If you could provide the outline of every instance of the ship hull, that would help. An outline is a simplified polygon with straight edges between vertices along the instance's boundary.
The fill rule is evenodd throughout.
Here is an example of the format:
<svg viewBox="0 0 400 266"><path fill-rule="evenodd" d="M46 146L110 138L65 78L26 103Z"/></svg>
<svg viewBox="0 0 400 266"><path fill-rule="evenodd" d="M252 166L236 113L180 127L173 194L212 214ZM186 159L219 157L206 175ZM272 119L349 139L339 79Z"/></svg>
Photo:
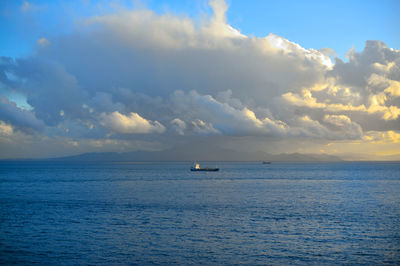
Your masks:
<svg viewBox="0 0 400 266"><path fill-rule="evenodd" d="M191 171L213 171L211 172L215 171L219 171L219 168L198 168L200 169L191 168Z"/></svg>

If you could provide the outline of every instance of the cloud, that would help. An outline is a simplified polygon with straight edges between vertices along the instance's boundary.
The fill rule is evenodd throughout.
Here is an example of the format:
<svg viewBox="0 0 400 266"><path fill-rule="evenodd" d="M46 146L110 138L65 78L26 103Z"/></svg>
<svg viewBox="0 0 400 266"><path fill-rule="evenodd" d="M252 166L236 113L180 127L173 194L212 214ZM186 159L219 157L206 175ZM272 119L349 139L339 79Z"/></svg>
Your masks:
<svg viewBox="0 0 400 266"><path fill-rule="evenodd" d="M363 138L363 140L374 143L400 143L400 133L395 131L383 131L385 132L379 131L368 131Z"/></svg>
<svg viewBox="0 0 400 266"><path fill-rule="evenodd" d="M49 137L70 139L79 147L83 146L79 139L90 139L97 143L104 143L105 139L128 141L131 134L149 141L171 142L199 135L207 136L255 138L266 137L270 142L286 139L353 140L368 137L369 132L397 132L400 128L400 51L388 47L381 41L367 41L363 51L350 50L347 62L337 59L333 62L329 57L335 52L330 49L306 49L299 44L272 33L262 37L247 36L228 24L226 16L227 6L226 1L214 0L209 2L214 14L198 23L187 17L180 17L169 13L160 15L150 10L120 10L115 13L82 19L79 25L69 34L40 39L34 53L23 58L12 59L4 57L0 58L0 89L2 93L0 109L0 119L17 131ZM10 92L24 96L31 109L23 110L10 100ZM30 9L31 4L25 1L26 8Z"/></svg>
<svg viewBox="0 0 400 266"><path fill-rule="evenodd" d="M230 31L225 17L226 3L218 0L212 3L215 12L208 22L198 25L188 18L176 17L170 14L160 16L148 10L130 11L91 18L76 32L51 41L52 45L48 45L31 57L19 59L5 66L5 71L14 74L17 78L17 84L13 84L13 88L26 95L28 103L34 108L36 116L45 122L47 126L55 126L67 119L88 119L104 112L108 113L115 110L126 113L138 111L162 121L171 120L174 110L160 104L165 101L178 90L186 91L193 90L216 97L229 89L251 111L256 106L273 104L273 97L279 97L282 92L299 84L308 84L321 78L326 67L322 58L327 59L316 51L309 51L276 35L273 40L279 40L285 46L275 47L270 38L243 38L236 34L214 34L222 29ZM153 109L149 107L151 101L157 106ZM65 116L59 115L62 110ZM314 54L319 56L308 56Z"/></svg>
<svg viewBox="0 0 400 266"><path fill-rule="evenodd" d="M221 23L226 24L226 13L228 9L228 6L225 1L221 0L211 0L209 3L213 10L213 13L212 22L217 23Z"/></svg>
<svg viewBox="0 0 400 266"><path fill-rule="evenodd" d="M226 102L220 102L210 95L201 95L193 90L187 93L181 91L176 91L172 98L172 102L173 108L176 114L180 114L182 119L191 123L194 127L194 131L203 134L208 132L212 134L220 133L226 135L244 135L275 134L284 133L286 125L281 121L276 120L266 117L261 119L256 116L254 112L246 107L236 108L230 105ZM238 105L242 105L237 101Z"/></svg>
<svg viewBox="0 0 400 266"><path fill-rule="evenodd" d="M49 41L45 38L44 37L40 39L36 42L41 46L44 47L50 45L50 41Z"/></svg>
<svg viewBox="0 0 400 266"><path fill-rule="evenodd" d="M207 25L201 30L207 34L213 35L218 38L224 37L239 38L246 38L248 37L242 34L236 29L235 29L226 23L226 13L228 9L228 6L224 0L210 0L209 4L213 10L213 14L210 20L209 25Z"/></svg>
<svg viewBox="0 0 400 266"><path fill-rule="evenodd" d="M28 11L32 9L30 8L32 8L30 3L28 1L24 1L21 7L21 11L23 12L27 12Z"/></svg>
<svg viewBox="0 0 400 266"><path fill-rule="evenodd" d="M330 58L326 53L326 49L321 51L319 51L312 49L306 49L302 47L298 44L287 40L277 35L273 34L270 34L264 39L269 41L274 47L278 48L286 54L291 55L302 56L307 59L314 60L320 63L330 69L334 66Z"/></svg>
<svg viewBox="0 0 400 266"><path fill-rule="evenodd" d="M359 53L352 49L349 51L348 56L349 60L347 63L337 58L334 68L329 74L329 76L333 76L337 78L339 83L349 85L356 88L357 87L362 90L367 84L367 80L372 74L376 73L380 75L387 75L388 78L397 80L400 78L399 63L400 51L387 47L386 44L380 41L367 41L363 51Z"/></svg>
<svg viewBox="0 0 400 266"><path fill-rule="evenodd" d="M12 126L8 124L7 124L3 121L0 120L0 135L3 136L10 136L12 135L14 131Z"/></svg>
<svg viewBox="0 0 400 266"><path fill-rule="evenodd" d="M324 120L325 121L335 126L340 127L342 127L351 124L351 122L350 118L344 115L325 115Z"/></svg>
<svg viewBox="0 0 400 266"><path fill-rule="evenodd" d="M334 103L318 102L318 99L314 97L310 90L303 90L301 95L290 92L283 94L282 98L290 104L297 106L305 107L313 109L324 109L327 111L334 112L353 111L368 112L368 107L367 109L364 105L354 106L350 103L348 104ZM372 108L370 113L381 111Z"/></svg>
<svg viewBox="0 0 400 266"><path fill-rule="evenodd" d="M21 5L20 9L22 13L34 12L35 11L41 10L45 7L41 5L32 4L34 3L27 1L23 1L22 5Z"/></svg>
<svg viewBox="0 0 400 266"><path fill-rule="evenodd" d="M345 137L351 139L358 138L359 138L363 136L363 131L360 125L352 121L351 120L348 116L342 115L331 115L327 114L326 116L325 114L323 121L329 124L334 127L333 131L338 131L339 134L343 134L347 136Z"/></svg>
<svg viewBox="0 0 400 266"><path fill-rule="evenodd" d="M27 132L38 131L42 130L44 127L44 123L35 116L35 114L30 111L19 108L15 103L10 101L6 98L0 95L0 120L9 124L10 124L17 129Z"/></svg>
<svg viewBox="0 0 400 266"><path fill-rule="evenodd" d="M15 60L9 59L4 61L2 68L3 73L9 73L14 77L10 80L7 76L0 81L8 89L24 95L28 104L34 109L35 116L49 126L55 126L64 119L59 114L62 109L65 113L65 117L80 118L84 115L81 107L87 96L87 92L80 87L76 76L68 72L63 64L53 59L46 59L39 55Z"/></svg>
<svg viewBox="0 0 400 266"><path fill-rule="evenodd" d="M176 119L171 120L172 128L172 130L179 134L180 135L184 135L186 127L187 127L185 122L178 118L174 118Z"/></svg>
<svg viewBox="0 0 400 266"><path fill-rule="evenodd" d="M214 127L211 123L207 123L199 119L195 119L197 120L191 121L191 126L194 128L192 129L195 133L203 135L217 135L222 134L218 130L214 128Z"/></svg>
<svg viewBox="0 0 400 266"><path fill-rule="evenodd" d="M365 49L360 53L351 50L349 57L349 62L345 63L338 59L334 67L326 72L326 77L323 82L319 82L310 87L302 87L300 92L296 92L290 91L282 94L282 98L285 102L294 106L316 109L339 114L345 113L354 116L362 112L365 116L372 115L367 123L378 124L377 117L385 121L398 120L400 113L400 52L391 48L386 47L384 43L377 41L367 41Z"/></svg>
<svg viewBox="0 0 400 266"><path fill-rule="evenodd" d="M162 150L166 148L166 145L153 140L149 141L137 139L121 139L99 138L92 138L82 137L76 138L56 136L30 135L24 133L20 131L14 131L12 135L4 135L0 134L0 159L11 158L47 158L65 156L90 152L128 152L138 150L147 150L151 151L156 150Z"/></svg>
<svg viewBox="0 0 400 266"><path fill-rule="evenodd" d="M131 112L128 116L122 114L117 111L108 114L104 113L100 114L101 123L104 127L108 128L117 133L126 134L133 134L158 133L162 133L165 131L165 127L157 121L151 121L147 120L136 113Z"/></svg>

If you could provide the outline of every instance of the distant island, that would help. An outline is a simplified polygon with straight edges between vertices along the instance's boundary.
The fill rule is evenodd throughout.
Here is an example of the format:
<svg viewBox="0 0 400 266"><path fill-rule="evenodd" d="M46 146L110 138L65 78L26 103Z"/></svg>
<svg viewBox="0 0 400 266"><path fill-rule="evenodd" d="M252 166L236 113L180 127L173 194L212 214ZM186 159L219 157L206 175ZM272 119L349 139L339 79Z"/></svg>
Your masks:
<svg viewBox="0 0 400 266"><path fill-rule="evenodd" d="M174 148L161 151L146 151L122 152L94 152L56 158L49 158L49 160L66 161L116 161L120 162L137 161L257 161L264 162L262 161L275 162L279 161L290 162L327 162L344 161L340 158L335 156L324 154L309 154L293 153L271 154L265 152L259 151L252 152L238 151L223 148L215 146L213 147L199 145L188 149L188 147L183 145Z"/></svg>

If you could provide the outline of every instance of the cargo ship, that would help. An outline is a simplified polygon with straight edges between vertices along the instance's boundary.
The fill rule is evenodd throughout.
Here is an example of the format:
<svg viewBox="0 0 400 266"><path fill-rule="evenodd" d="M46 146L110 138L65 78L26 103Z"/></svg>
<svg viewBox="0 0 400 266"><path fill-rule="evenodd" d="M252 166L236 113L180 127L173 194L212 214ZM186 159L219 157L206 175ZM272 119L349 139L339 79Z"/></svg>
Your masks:
<svg viewBox="0 0 400 266"><path fill-rule="evenodd" d="M215 167L217 168L200 168L200 165L197 163L193 163L193 164L190 170L193 171L219 171L219 168Z"/></svg>

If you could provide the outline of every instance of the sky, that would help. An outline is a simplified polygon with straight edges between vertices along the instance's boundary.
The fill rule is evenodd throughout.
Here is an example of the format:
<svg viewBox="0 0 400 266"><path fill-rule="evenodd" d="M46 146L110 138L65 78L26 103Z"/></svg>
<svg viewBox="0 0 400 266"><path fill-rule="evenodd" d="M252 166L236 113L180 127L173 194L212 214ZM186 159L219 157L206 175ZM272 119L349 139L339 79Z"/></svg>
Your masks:
<svg viewBox="0 0 400 266"><path fill-rule="evenodd" d="M350 160L400 160L400 34L399 1L260 1L218 0L204 1L168 0L148 1L0 1L0 137L0 158L47 158L91 152L152 150L156 151L199 142L239 151L263 151L269 153L324 153Z"/></svg>

